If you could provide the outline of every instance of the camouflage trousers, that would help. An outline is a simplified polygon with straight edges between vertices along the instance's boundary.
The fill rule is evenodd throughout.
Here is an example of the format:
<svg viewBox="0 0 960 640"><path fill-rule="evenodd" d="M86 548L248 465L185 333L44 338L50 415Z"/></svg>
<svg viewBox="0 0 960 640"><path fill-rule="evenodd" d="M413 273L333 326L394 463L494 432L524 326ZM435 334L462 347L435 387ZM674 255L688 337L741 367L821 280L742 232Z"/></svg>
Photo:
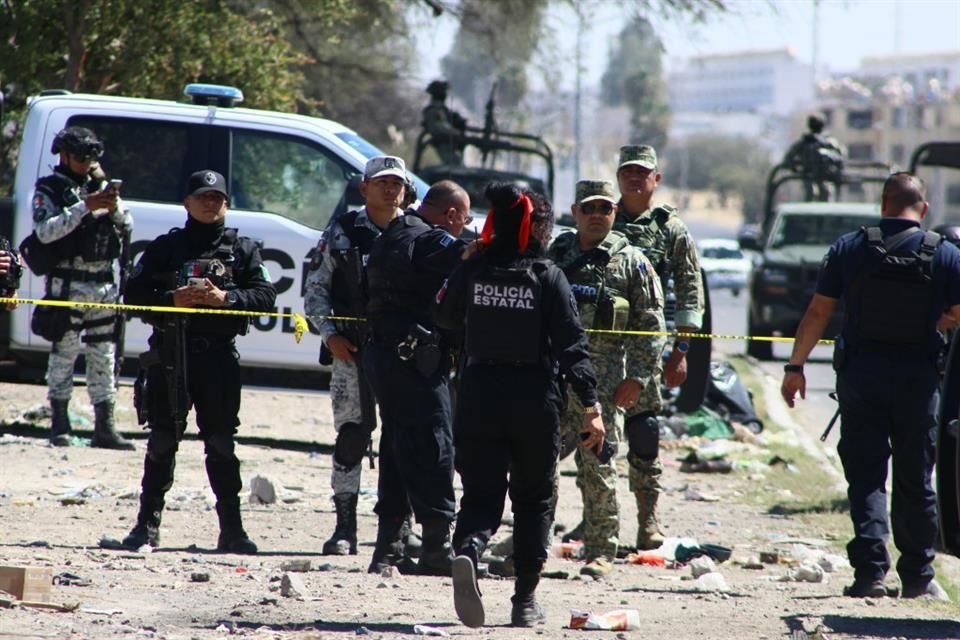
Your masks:
<svg viewBox="0 0 960 640"><path fill-rule="evenodd" d="M362 414L359 389L359 378L357 364L333 358L330 388L334 426L338 432L343 424L352 422L359 424L362 420ZM331 479L331 485L334 495L345 493L358 494L360 489L362 462L352 466L340 465L334 458Z"/></svg>
<svg viewBox="0 0 960 640"><path fill-rule="evenodd" d="M581 492L583 504L582 517L585 554L588 560L600 557L615 559L619 541L620 513L616 487L617 481L616 454L607 463L601 463L595 453L576 447L574 455L577 468L576 483ZM607 439L618 452L623 439L624 412L613 404L613 393L626 374L622 359L612 358L603 354L592 354L592 361L598 381L598 393L602 407L602 415ZM575 394L570 394L566 410L559 421L562 442L577 444L582 426L584 409Z"/></svg>
<svg viewBox="0 0 960 640"><path fill-rule="evenodd" d="M53 344L47 367L48 396L49 400L69 400L72 394L75 363L83 343L86 366L86 381L89 398L93 405L113 399L115 395L115 378L114 374L115 352L114 333L116 312L108 309L84 309L72 308L70 312L71 318L71 327L60 340ZM71 300L81 302L117 303L117 288L113 283L71 282L68 294ZM55 296L61 295L62 280L55 278L51 284L51 294Z"/></svg>

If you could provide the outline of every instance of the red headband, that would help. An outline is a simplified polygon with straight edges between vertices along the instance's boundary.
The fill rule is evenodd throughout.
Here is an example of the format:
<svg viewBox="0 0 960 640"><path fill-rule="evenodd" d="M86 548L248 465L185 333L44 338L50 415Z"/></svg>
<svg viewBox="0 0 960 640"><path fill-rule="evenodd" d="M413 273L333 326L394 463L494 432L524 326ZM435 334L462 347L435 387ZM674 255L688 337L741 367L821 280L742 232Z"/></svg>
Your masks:
<svg viewBox="0 0 960 640"><path fill-rule="evenodd" d="M523 205L523 210L517 238L518 247L521 252L526 251L529 243L529 239L532 222L533 204L530 198L525 194L521 194L518 199L508 208L513 209L519 205ZM484 245L489 245L493 239L494 233L494 222L495 212L492 207L488 212L483 229L480 236L480 242Z"/></svg>

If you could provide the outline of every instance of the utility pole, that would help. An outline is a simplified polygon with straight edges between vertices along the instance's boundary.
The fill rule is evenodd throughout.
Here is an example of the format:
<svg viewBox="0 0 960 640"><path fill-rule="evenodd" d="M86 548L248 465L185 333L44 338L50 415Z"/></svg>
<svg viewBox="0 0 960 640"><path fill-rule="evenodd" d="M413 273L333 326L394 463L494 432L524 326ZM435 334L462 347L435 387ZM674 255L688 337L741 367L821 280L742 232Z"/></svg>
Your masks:
<svg viewBox="0 0 960 640"><path fill-rule="evenodd" d="M574 4L577 18L576 37L575 45L576 49L575 55L576 65L574 111L574 182L580 181L581 159L581 143L582 139L581 120L581 98L582 62L582 47L583 17L581 5L581 0L576 0Z"/></svg>

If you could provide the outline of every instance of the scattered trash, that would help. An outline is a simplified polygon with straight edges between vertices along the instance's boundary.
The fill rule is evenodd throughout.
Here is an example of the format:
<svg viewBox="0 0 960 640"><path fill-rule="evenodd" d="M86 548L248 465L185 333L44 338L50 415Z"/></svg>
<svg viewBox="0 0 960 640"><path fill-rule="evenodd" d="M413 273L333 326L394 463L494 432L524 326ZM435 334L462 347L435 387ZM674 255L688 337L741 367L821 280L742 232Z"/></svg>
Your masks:
<svg viewBox="0 0 960 640"><path fill-rule="evenodd" d="M826 581L826 573L822 567L817 564L809 563L804 563L797 567L790 577L793 581L801 582L820 583Z"/></svg>
<svg viewBox="0 0 960 640"><path fill-rule="evenodd" d="M688 562L693 559L702 556L707 556L717 562L721 563L729 559L732 553L730 548L719 545L707 543L699 544L692 544L694 545L681 544L677 546L674 552L674 559L679 562Z"/></svg>
<svg viewBox="0 0 960 640"><path fill-rule="evenodd" d="M658 552L652 551L643 551L645 552L630 553L625 558L628 563L633 564L655 566L665 566L666 562L666 558Z"/></svg>
<svg viewBox="0 0 960 640"><path fill-rule="evenodd" d="M555 543L551 546L551 556L556 558L577 559L582 559L585 551L583 541L571 541Z"/></svg>
<svg viewBox="0 0 960 640"><path fill-rule="evenodd" d="M441 636L445 637L450 635L447 632L441 629L424 625L414 625L413 630L415 635L434 636Z"/></svg>
<svg viewBox="0 0 960 640"><path fill-rule="evenodd" d="M85 607L78 609L83 613L87 613L97 615L105 615L110 616L124 613L122 609L118 609L89 608Z"/></svg>
<svg viewBox="0 0 960 640"><path fill-rule="evenodd" d="M849 562L846 557L834 554L825 554L817 560L818 565L827 573L832 573L841 568L845 568L850 566Z"/></svg>
<svg viewBox="0 0 960 640"><path fill-rule="evenodd" d="M638 629L640 625L640 615L637 609L618 609L599 614L577 610L571 610L570 629L598 630L631 630Z"/></svg>
<svg viewBox="0 0 960 640"><path fill-rule="evenodd" d="M556 570L554 571L541 571L541 577L543 578L565 580L569 579L570 575L568 571Z"/></svg>
<svg viewBox="0 0 960 640"><path fill-rule="evenodd" d="M75 586L84 587L92 585L91 581L75 574L67 572L63 572L53 577L53 584L63 586Z"/></svg>
<svg viewBox="0 0 960 640"><path fill-rule="evenodd" d="M369 635L370 631L365 627L363 626L359 626L355 631L355 635Z"/></svg>
<svg viewBox="0 0 960 640"><path fill-rule="evenodd" d="M400 573L399 569L395 566L390 565L383 568L380 573L381 577L385 578L394 579L399 578L401 574Z"/></svg>
<svg viewBox="0 0 960 640"><path fill-rule="evenodd" d="M191 582L201 583L210 582L210 574L206 572L193 572L190 576Z"/></svg>
<svg viewBox="0 0 960 640"><path fill-rule="evenodd" d="M729 591L729 587L723 575L717 572L711 572L699 576L694 582L694 588L701 591L718 592L724 592Z"/></svg>
<svg viewBox="0 0 960 640"><path fill-rule="evenodd" d="M778 553L774 551L764 551L759 553L759 562L766 564L779 564L780 557Z"/></svg>
<svg viewBox="0 0 960 640"><path fill-rule="evenodd" d="M733 470L733 462L724 458L704 459L694 451L681 460L680 471L685 472L716 473L728 473Z"/></svg>

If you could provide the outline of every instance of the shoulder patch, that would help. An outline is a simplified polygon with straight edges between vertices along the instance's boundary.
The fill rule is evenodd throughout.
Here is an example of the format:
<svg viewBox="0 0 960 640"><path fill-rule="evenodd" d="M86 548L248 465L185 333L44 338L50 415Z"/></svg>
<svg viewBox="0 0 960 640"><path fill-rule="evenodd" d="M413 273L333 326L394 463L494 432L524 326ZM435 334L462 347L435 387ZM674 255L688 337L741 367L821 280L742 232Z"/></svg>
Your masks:
<svg viewBox="0 0 960 640"><path fill-rule="evenodd" d="M260 273L263 279L268 282L272 282L270 274L268 269L265 264L261 263L259 267Z"/></svg>
<svg viewBox="0 0 960 640"><path fill-rule="evenodd" d="M440 245L443 247L448 247L457 240L452 236L452 235L448 233L444 233L440 239Z"/></svg>

